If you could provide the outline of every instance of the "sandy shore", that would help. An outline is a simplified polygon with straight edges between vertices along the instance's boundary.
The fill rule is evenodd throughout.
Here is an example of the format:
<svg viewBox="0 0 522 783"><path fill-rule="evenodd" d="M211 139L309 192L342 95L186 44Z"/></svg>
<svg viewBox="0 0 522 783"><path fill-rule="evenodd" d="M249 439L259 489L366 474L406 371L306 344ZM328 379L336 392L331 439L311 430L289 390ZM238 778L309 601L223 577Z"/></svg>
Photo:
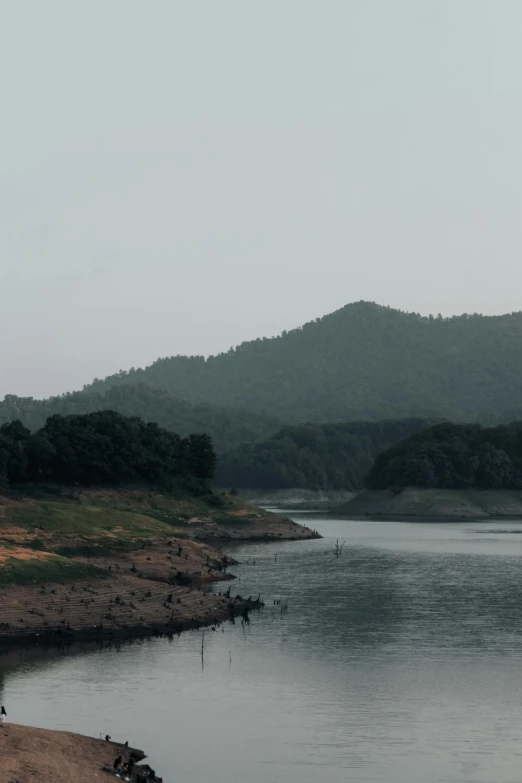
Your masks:
<svg viewBox="0 0 522 783"><path fill-rule="evenodd" d="M91 738L68 732L54 731L13 724L7 724L0 728L0 741L3 749L0 755L0 780L4 783L69 783L73 781L90 781L118 780L112 775L102 770L104 767L112 769L115 758L121 754L126 761L132 751L141 759L146 758L143 752L117 743ZM138 765L134 771L140 770Z"/></svg>

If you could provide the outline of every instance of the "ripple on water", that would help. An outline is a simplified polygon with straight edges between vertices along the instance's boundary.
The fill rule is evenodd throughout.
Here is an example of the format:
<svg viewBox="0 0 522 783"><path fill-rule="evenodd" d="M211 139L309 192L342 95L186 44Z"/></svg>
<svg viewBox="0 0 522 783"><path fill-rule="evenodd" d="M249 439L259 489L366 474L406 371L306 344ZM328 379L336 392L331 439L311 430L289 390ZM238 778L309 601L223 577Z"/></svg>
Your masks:
<svg viewBox="0 0 522 783"><path fill-rule="evenodd" d="M196 783L288 781L337 783L341 780L416 783L432 781L513 782L521 769L522 689L519 676L522 646L522 542L519 523L483 523L422 524L345 521L318 517L309 522L326 536L320 541L235 544L232 553L243 561L232 589L244 595L262 593L267 608L246 626L228 624L214 633L207 631L202 668L200 632L187 633L173 640L148 640L113 648L74 653L51 659L6 666L3 696L13 720L96 734L110 733L145 747L166 781L184 780ZM347 542L340 559L332 554L336 538ZM288 601L288 612L281 612L278 599Z"/></svg>

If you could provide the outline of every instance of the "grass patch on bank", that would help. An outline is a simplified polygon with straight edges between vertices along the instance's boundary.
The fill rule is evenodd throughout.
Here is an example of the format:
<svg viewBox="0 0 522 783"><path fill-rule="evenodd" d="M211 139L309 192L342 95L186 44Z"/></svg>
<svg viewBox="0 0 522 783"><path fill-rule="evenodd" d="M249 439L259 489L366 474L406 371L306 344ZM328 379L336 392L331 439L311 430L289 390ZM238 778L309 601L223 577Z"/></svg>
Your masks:
<svg viewBox="0 0 522 783"><path fill-rule="evenodd" d="M70 535L100 539L109 538L115 540L171 535L173 528L149 516L121 509L42 500L30 501L7 508L2 520L3 524L14 524L34 532Z"/></svg>
<svg viewBox="0 0 522 783"><path fill-rule="evenodd" d="M152 538L191 537L192 523L198 520L214 522L218 526L247 529L252 520L262 520L267 523L280 521L281 517L251 505L240 498L222 493L210 493L200 497L162 493L150 488L100 488L64 487L61 496L57 494L0 497L0 540L18 540L22 546L72 557L91 557L98 553L88 548L96 545L110 550L132 548L140 541L145 543Z"/></svg>
<svg viewBox="0 0 522 783"><path fill-rule="evenodd" d="M103 572L91 565L73 561L55 554L45 553L39 553L39 557L34 557L34 551L28 550L26 554L22 552L20 556L11 555L6 551L7 556L0 565L0 585L28 585L38 583L67 581L100 576Z"/></svg>

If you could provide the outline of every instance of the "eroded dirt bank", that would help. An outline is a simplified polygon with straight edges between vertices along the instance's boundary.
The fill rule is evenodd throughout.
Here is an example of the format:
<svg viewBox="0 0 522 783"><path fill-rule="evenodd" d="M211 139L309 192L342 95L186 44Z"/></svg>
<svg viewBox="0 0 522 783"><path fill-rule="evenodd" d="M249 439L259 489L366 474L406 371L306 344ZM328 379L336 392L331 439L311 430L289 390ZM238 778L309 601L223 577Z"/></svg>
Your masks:
<svg viewBox="0 0 522 783"><path fill-rule="evenodd" d="M133 752L139 759L144 759L145 755L142 751L131 748L123 744L96 739L68 732L55 731L12 724L7 724L0 728L0 738L2 749L0 756L0 780L4 783L70 783L70 781L90 781L117 780L114 776L105 772L104 768L112 769L114 760L120 755L127 761ZM139 775L148 771L148 767L139 764L134 768L133 781L137 780ZM156 771L156 780L160 779L160 772Z"/></svg>
<svg viewBox="0 0 522 783"><path fill-rule="evenodd" d="M213 511L208 502L192 498L175 498L148 490L74 490L63 487L57 495L0 498L0 641L64 641L93 638L106 639L168 633L219 623L258 607L256 601L239 595L239 589L232 584L222 597L207 593L204 586L210 582L232 579L226 571L233 561L220 549L231 539L303 539L318 536L315 532L279 515L272 514L231 497L211 496L219 508Z"/></svg>
<svg viewBox="0 0 522 783"><path fill-rule="evenodd" d="M206 581L229 580L226 568L234 561L215 549L198 542L171 538L167 541L158 540L145 544L135 543L136 548L117 553L102 547L96 556L74 558L73 562L90 568L93 576L87 579L58 580L19 585L4 585L0 590L2 609L0 615L0 642L71 641L90 638L105 639L175 633L182 630L220 623L257 607L256 601L239 596L233 581L227 582L220 597L201 589Z"/></svg>

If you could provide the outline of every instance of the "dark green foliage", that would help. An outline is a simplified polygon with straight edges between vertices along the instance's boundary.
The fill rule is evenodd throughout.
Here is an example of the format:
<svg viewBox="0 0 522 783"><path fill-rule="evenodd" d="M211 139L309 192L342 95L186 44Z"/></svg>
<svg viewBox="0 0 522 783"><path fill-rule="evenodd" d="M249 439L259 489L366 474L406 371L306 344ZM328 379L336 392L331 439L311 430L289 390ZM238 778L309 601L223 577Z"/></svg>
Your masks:
<svg viewBox="0 0 522 783"><path fill-rule="evenodd" d="M432 422L420 419L319 425L309 424L283 428L270 439L260 444L246 445L227 454L220 458L215 479L219 486L267 489L298 488L329 490L356 490L362 488L364 478L377 454L384 449L412 434L428 427Z"/></svg>
<svg viewBox="0 0 522 783"><path fill-rule="evenodd" d="M197 478L205 480L213 477L216 469L216 455L213 448L212 441L209 435L204 434L191 434L183 442L186 455L186 462L189 473Z"/></svg>
<svg viewBox="0 0 522 783"><path fill-rule="evenodd" d="M420 316L360 301L275 338L251 341L216 357L176 357L160 359L146 369L130 370L93 383L90 392L103 392L112 386L146 383L193 402L247 409L276 416L284 422L374 420L408 417L440 418L461 421L487 421L519 405L522 386L522 313L493 317L466 315L446 319Z"/></svg>
<svg viewBox="0 0 522 783"><path fill-rule="evenodd" d="M0 424L18 419L32 431L42 428L49 416L56 414L65 415L89 413L109 409L126 416L138 416L146 421L151 421L184 437L194 432L205 432L209 434L218 451L226 451L243 443L263 440L277 430L282 425L278 420L254 412L228 409L205 404L194 404L178 399L165 391L145 384L129 385L104 388L103 393L86 391L71 393L43 400L7 395L0 405Z"/></svg>
<svg viewBox="0 0 522 783"><path fill-rule="evenodd" d="M439 424L409 438L385 451L377 457L367 477L366 485L371 489L412 486L457 489L473 488L488 489L522 489L522 422L515 422L508 425L486 428L476 425Z"/></svg>
<svg viewBox="0 0 522 783"><path fill-rule="evenodd" d="M207 493L214 471L216 459L209 436L202 434L193 434L184 439L152 423L146 423L136 417L125 417L113 411L102 411L85 415L51 416L43 427L32 435L20 422L5 423L0 429L0 469L5 483L20 484L27 482L56 482L61 484L110 485L141 483L169 488L179 485L201 494Z"/></svg>
<svg viewBox="0 0 522 783"><path fill-rule="evenodd" d="M29 445L31 437L30 431L18 421L3 424L0 428L0 473L7 482L22 482L27 480L28 476L29 454Z"/></svg>

